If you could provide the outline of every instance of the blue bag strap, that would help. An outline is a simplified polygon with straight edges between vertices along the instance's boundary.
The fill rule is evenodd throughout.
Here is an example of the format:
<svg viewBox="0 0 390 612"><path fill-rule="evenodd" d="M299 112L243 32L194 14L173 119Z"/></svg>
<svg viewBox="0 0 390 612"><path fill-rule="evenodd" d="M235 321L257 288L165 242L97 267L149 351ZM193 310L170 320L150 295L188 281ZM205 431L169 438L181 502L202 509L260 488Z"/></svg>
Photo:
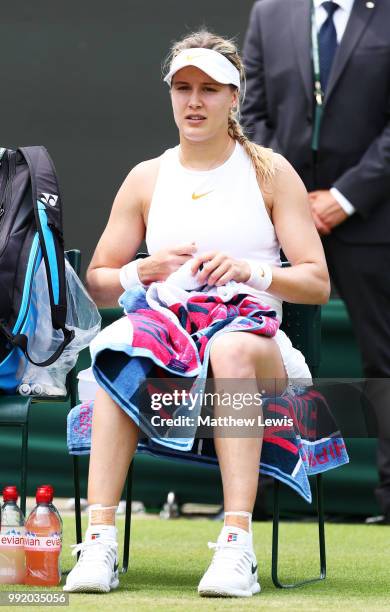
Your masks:
<svg viewBox="0 0 390 612"><path fill-rule="evenodd" d="M18 152L25 160L29 168L35 219L46 269L49 291L53 328L58 329L65 327L66 313L66 296L65 273L64 251L62 229L62 221L61 198L54 165L45 147L41 146L21 147Z"/></svg>

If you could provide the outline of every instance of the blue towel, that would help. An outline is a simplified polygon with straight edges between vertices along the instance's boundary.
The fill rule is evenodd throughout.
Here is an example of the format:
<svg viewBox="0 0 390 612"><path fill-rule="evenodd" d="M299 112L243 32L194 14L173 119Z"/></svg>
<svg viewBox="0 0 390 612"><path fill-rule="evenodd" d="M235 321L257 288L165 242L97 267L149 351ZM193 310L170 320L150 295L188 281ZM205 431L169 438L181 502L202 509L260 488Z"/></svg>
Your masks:
<svg viewBox="0 0 390 612"><path fill-rule="evenodd" d="M288 485L310 503L312 499L308 476L321 473L348 463L349 459L343 439L335 427L333 419L324 400L320 394L312 390L302 392L304 393L264 400L263 411L266 415L268 409L272 415L289 413L295 421L292 430L287 437L283 431L279 434L273 430L271 434L265 428L259 472L274 477ZM190 452L164 446L149 439L140 441L137 451L155 456L179 460L206 466L216 467L218 463L212 439L196 439ZM90 453L93 399L75 407L69 412L67 422L67 439L68 449L71 454L81 455ZM328 435L322 435L328 430Z"/></svg>

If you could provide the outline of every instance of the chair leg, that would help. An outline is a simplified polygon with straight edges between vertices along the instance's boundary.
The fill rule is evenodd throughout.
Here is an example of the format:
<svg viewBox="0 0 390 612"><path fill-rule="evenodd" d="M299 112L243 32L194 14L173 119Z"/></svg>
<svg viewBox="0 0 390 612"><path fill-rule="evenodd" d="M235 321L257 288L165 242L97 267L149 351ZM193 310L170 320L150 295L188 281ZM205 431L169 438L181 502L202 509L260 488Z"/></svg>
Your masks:
<svg viewBox="0 0 390 612"><path fill-rule="evenodd" d="M132 490L133 468L134 460L132 460L129 468L127 477L126 498L125 530L124 535L124 547L123 554L122 573L126 573L128 569L129 559L130 540L131 528L131 512L132 494Z"/></svg>
<svg viewBox="0 0 390 612"><path fill-rule="evenodd" d="M73 471L74 485L75 507L75 512L76 534L76 540L78 544L82 542L81 517L80 494L79 466L79 458L77 455L73 455Z"/></svg>
<svg viewBox="0 0 390 612"><path fill-rule="evenodd" d="M278 575L279 530L279 511L280 505L279 500L280 486L280 482L275 479L274 484L274 505L273 528L272 553L272 581L277 588L293 588L326 579L326 555L325 540L324 517L323 488L322 490L322 474L317 474L316 479L317 507L319 538L320 568L320 576L295 583L284 584L280 581Z"/></svg>
<svg viewBox="0 0 390 612"><path fill-rule="evenodd" d="M325 535L324 512L324 502L323 489L322 474L317 474L316 480L317 500L318 523L319 531L319 538L320 560L320 579L326 579L326 552Z"/></svg>
<svg viewBox="0 0 390 612"><path fill-rule="evenodd" d="M28 419L22 426L22 437L21 466L21 510L24 516L26 515L26 507L27 485L27 477L28 443Z"/></svg>

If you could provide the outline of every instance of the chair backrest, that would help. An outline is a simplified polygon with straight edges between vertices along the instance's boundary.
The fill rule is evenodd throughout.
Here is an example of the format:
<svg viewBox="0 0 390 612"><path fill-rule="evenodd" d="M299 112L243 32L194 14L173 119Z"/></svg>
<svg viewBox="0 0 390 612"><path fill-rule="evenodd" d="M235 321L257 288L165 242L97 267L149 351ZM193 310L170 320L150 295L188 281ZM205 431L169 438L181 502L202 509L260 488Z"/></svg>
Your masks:
<svg viewBox="0 0 390 612"><path fill-rule="evenodd" d="M316 376L320 365L321 341L321 306L313 305L293 304L285 302L283 304L283 320L281 328L289 337L294 347L302 352L313 376Z"/></svg>
<svg viewBox="0 0 390 612"><path fill-rule="evenodd" d="M302 352L313 376L316 376L320 365L321 349L321 307L317 305L295 304L287 302L283 302L283 319L281 328L289 337L294 347ZM290 267L290 263L286 261L282 261L282 267Z"/></svg>
<svg viewBox="0 0 390 612"><path fill-rule="evenodd" d="M81 254L80 250L74 249L70 250L64 252L67 257L69 262L75 271L78 276L80 274L81 264Z"/></svg>

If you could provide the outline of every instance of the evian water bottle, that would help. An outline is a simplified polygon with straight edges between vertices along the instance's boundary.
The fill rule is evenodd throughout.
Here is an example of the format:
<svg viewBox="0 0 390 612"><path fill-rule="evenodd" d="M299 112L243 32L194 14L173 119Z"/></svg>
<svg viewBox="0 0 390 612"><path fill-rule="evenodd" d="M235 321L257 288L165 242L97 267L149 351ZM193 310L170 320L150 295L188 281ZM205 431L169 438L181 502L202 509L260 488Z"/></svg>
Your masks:
<svg viewBox="0 0 390 612"><path fill-rule="evenodd" d="M60 558L62 539L62 522L58 512L52 503L53 497L53 488L48 484L37 488L36 499L37 504L28 517L25 527L25 541L26 571L25 584L47 586L58 585L61 579Z"/></svg>
<svg viewBox="0 0 390 612"><path fill-rule="evenodd" d="M0 584L23 584L25 576L24 530L24 517L16 502L18 498L18 492L16 486L8 486L3 489L3 504L0 510Z"/></svg>

